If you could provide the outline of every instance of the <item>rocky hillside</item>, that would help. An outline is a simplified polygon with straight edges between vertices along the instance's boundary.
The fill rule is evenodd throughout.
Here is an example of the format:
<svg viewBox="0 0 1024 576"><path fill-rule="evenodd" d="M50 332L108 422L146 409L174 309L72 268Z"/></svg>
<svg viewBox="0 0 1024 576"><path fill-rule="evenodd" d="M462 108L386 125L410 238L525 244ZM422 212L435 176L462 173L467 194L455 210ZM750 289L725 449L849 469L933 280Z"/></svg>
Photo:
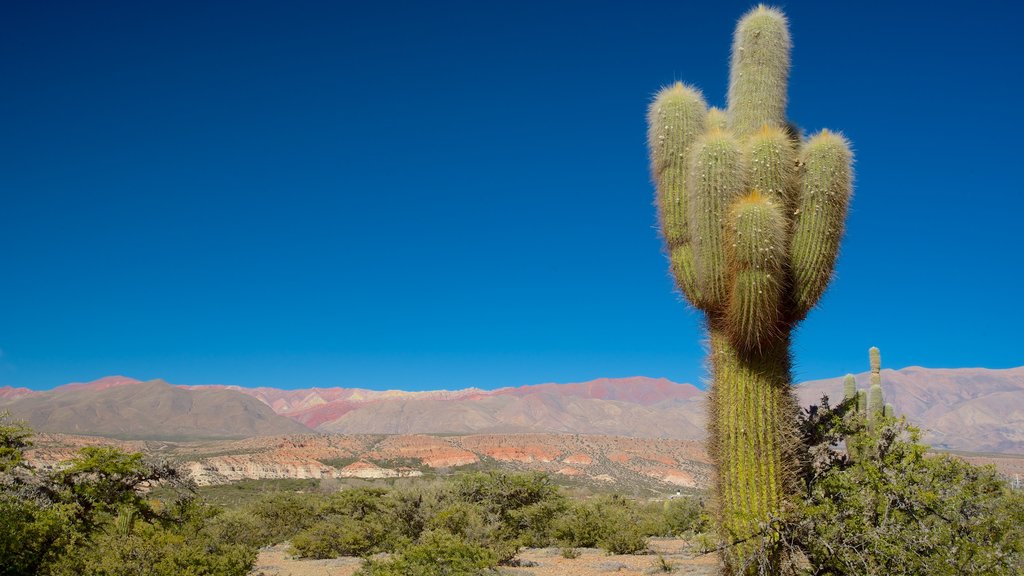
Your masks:
<svg viewBox="0 0 1024 576"><path fill-rule="evenodd" d="M547 472L571 483L639 492L670 492L708 487L711 469L701 443L693 441L647 439L591 435L503 434L458 436L302 435L255 438L233 441L176 443L131 441L111 442L125 450L140 451L179 462L199 484L217 484L244 479L319 478L356 478L369 479L409 477L471 469L497 469ZM96 438L62 435L41 435L28 457L39 466L52 466L72 456L77 447L102 442Z"/></svg>

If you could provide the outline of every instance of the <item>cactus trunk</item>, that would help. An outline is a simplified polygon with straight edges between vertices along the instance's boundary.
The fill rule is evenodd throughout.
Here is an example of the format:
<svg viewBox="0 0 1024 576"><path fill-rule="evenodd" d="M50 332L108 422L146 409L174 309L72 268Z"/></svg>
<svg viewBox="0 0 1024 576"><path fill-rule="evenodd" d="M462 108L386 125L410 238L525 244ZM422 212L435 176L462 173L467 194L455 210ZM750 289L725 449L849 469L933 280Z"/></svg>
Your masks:
<svg viewBox="0 0 1024 576"><path fill-rule="evenodd" d="M781 518L783 502L791 491L794 432L792 428L797 404L790 388L791 381L788 337L763 350L745 352L735 346L728 330L712 326L710 330L710 359L713 378L709 396L710 453L718 472L716 489L717 523L727 541L722 550L727 573L772 573L772 566L778 563L771 535L767 541L760 536L766 532L765 525Z"/></svg>

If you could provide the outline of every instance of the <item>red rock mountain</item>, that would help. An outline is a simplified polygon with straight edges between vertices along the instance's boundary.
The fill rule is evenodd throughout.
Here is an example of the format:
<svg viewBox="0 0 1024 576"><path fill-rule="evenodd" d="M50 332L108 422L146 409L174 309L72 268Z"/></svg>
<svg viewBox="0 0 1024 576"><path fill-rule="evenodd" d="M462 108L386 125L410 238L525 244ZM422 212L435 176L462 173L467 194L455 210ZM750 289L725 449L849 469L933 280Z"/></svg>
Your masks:
<svg viewBox="0 0 1024 576"><path fill-rule="evenodd" d="M160 380L141 382L127 378L105 379L91 383L59 387L51 391L24 396L3 406L14 418L26 421L35 431L93 435L118 438L184 439L238 438L268 435L309 433L309 429L292 420L277 414L268 406L249 396L230 390L195 390L173 386Z"/></svg>
<svg viewBox="0 0 1024 576"><path fill-rule="evenodd" d="M453 391L404 392L338 388L317 388L290 390L220 386L178 387L186 391L231 393L225 397L202 397L201 404L249 398L304 427L330 433L363 434L503 434L531 432L589 434L659 438L700 439L704 436L703 392L690 384L678 384L665 379L639 378L603 379L574 384L545 384L493 390L468 389ZM925 441L944 449L1024 454L1024 367L1005 370L969 369L930 369L915 367L882 371L885 398L894 404L897 412L923 428ZM44 394L31 392L3 402L5 407L20 414L26 405L47 413L46 426L54 432L83 433L82 418L102 419L115 417L113 412L88 403L108 398L101 394L123 394L142 385L129 377L111 377L88 383L62 386ZM798 388L803 406L817 401L824 393L837 400L842 394L841 378L806 382ZM72 415L54 410L57 400L72 393L84 404ZM272 429L241 425L236 429L222 426L217 434L260 435ZM861 387L867 387L867 373L856 376ZM210 407L211 418L216 418L217 407Z"/></svg>

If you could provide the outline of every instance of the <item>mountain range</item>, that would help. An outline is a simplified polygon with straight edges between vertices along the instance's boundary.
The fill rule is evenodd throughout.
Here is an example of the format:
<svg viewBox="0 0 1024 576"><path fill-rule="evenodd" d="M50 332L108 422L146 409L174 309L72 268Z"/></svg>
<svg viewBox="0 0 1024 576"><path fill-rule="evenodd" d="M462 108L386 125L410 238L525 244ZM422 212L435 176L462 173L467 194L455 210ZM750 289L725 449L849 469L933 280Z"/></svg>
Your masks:
<svg viewBox="0 0 1024 576"><path fill-rule="evenodd" d="M6 410L41 431L132 438L230 438L310 432L356 434L504 434L538 432L702 440L704 427L704 392L693 385L646 377L603 379L573 384L543 384L493 390L472 389L416 392L334 388L283 389L209 385L199 386L174 386L162 381L144 382L116 375L87 383L72 383L44 392L8 387L0 388L0 410ZM913 367L881 372L886 400L893 403L897 412L922 428L924 441L940 449L1024 454L1024 367L1002 370L976 369L932 369ZM807 382L797 387L802 406L817 402L824 393L837 400L842 394L841 377ZM856 375L859 385L866 388L868 373Z"/></svg>

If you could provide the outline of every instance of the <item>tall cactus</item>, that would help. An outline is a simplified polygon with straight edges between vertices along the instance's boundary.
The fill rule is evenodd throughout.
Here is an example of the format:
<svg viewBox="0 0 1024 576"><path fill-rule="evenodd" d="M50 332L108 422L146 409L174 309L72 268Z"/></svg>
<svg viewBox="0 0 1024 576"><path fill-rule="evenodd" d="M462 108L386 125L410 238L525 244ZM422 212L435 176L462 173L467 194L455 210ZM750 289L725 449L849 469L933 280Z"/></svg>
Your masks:
<svg viewBox="0 0 1024 576"><path fill-rule="evenodd" d="M880 376L881 362L880 350L876 347L869 348L870 374L870 387L868 393L867 413L871 421L876 420L883 415L884 409L884 402Z"/></svg>
<svg viewBox="0 0 1024 576"><path fill-rule="evenodd" d="M871 347L869 351L870 370L868 390L858 390L853 376L849 374L844 378L844 399L856 398L856 408L853 412L853 416L863 422L869 430L875 429L887 419L895 417L894 405L885 402L881 382L881 359L880 350L876 347ZM845 437L847 452L850 457L856 459L863 455L857 451L853 435Z"/></svg>
<svg viewBox="0 0 1024 576"><path fill-rule="evenodd" d="M704 312L709 335L711 383L709 398L709 448L717 469L716 498L718 532L727 573L778 573L777 540L770 528L793 493L798 443L794 431L796 404L791 388L790 345L792 330L817 303L831 279L851 193L851 151L845 138L828 130L801 141L785 114L791 40L784 14L761 5L740 18L734 37L727 110L708 109L701 92L679 82L657 93L648 114L652 178L656 187L660 227L677 287L692 305Z"/></svg>

